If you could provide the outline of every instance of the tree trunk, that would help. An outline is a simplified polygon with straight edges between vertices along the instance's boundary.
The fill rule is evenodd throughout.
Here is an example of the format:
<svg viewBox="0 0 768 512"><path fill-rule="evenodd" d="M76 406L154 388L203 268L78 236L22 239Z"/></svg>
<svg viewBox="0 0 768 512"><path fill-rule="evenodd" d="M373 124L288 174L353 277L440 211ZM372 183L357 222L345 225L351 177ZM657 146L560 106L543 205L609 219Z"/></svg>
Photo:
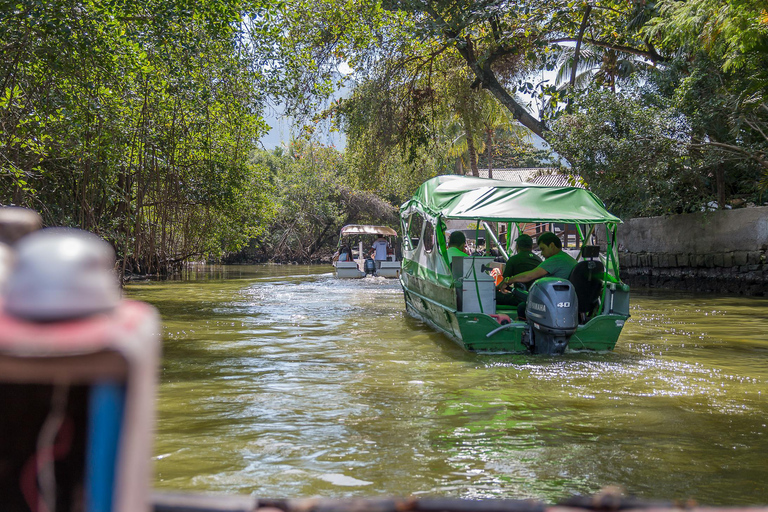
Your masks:
<svg viewBox="0 0 768 512"><path fill-rule="evenodd" d="M577 75L577 70L580 58L580 51L584 33L588 22L592 7L591 5L587 5L584 14L579 31L575 48L572 71L570 79L570 85L571 89L575 88L575 84Z"/></svg>
<svg viewBox="0 0 768 512"><path fill-rule="evenodd" d="M467 131L467 150L469 155L469 159L470 165L472 171L472 175L479 178L479 173L477 159L477 154L472 135L471 131Z"/></svg>
<svg viewBox="0 0 768 512"><path fill-rule="evenodd" d="M460 156L456 158L455 167L455 174L459 175L463 175L464 174L463 161L462 157Z"/></svg>
<svg viewBox="0 0 768 512"><path fill-rule="evenodd" d="M473 176L479 177L479 172L477 162L477 153L474 141L474 133L471 119L465 109L461 113L467 144L467 150L469 157L469 161Z"/></svg>
<svg viewBox="0 0 768 512"><path fill-rule="evenodd" d="M457 50L462 56L476 77L476 84L480 85L487 90L506 108L512 113L513 117L537 135L544 138L544 134L547 129L544 123L540 120L534 117L508 93L506 89L499 82L495 74L491 68L491 63L488 58L481 66L475 55L473 41L467 36L464 41L467 44L455 46Z"/></svg>
<svg viewBox="0 0 768 512"><path fill-rule="evenodd" d="M719 164L716 169L716 181L718 206L721 210L725 208L726 201L725 178L725 170L723 164Z"/></svg>
<svg viewBox="0 0 768 512"><path fill-rule="evenodd" d="M493 130L489 129L486 132L487 141L486 142L486 152L488 163L488 178L491 179L493 178L492 173L492 160L493 138Z"/></svg>

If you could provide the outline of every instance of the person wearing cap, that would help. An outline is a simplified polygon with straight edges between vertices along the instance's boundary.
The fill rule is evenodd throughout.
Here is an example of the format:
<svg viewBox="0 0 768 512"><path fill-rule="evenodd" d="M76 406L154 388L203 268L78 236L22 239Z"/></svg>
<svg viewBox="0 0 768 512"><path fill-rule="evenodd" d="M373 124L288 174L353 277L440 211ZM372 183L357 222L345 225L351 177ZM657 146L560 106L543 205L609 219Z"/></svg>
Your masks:
<svg viewBox="0 0 768 512"><path fill-rule="evenodd" d="M569 279L571 271L576 264L576 260L567 253L562 250L562 242L557 236L550 232L544 232L539 235L537 240L542 256L546 259L535 268L531 270L516 274L506 280L508 284L517 283L528 283L544 276L555 277L565 279Z"/></svg>
<svg viewBox="0 0 768 512"><path fill-rule="evenodd" d="M529 283L544 276L554 277L564 279L569 279L571 272L576 265L576 260L567 253L562 250L562 242L557 236L550 232L543 232L538 236L537 240L541 253L545 260L534 269L517 274L505 280L509 284L518 283ZM525 302L521 302L518 306L518 318L524 318Z"/></svg>
<svg viewBox="0 0 768 512"><path fill-rule="evenodd" d="M508 259L504 268L503 278L497 287L496 299L498 304L507 305L516 305L523 300L525 300L525 297L508 290L507 280L513 276L528 271L532 270L539 266L542 262L541 258L533 253L533 241L531 236L523 233L515 239L517 253Z"/></svg>
<svg viewBox="0 0 768 512"><path fill-rule="evenodd" d="M454 231L450 233L447 251L448 259L450 264L454 256L461 256L468 257L469 255L465 252L466 246L466 237L462 231Z"/></svg>
<svg viewBox="0 0 768 512"><path fill-rule="evenodd" d="M538 266L543 261L540 257L533 253L533 241L530 235L522 234L515 239L516 245L516 254L508 259L505 266L503 276L505 279L527 271L532 270Z"/></svg>

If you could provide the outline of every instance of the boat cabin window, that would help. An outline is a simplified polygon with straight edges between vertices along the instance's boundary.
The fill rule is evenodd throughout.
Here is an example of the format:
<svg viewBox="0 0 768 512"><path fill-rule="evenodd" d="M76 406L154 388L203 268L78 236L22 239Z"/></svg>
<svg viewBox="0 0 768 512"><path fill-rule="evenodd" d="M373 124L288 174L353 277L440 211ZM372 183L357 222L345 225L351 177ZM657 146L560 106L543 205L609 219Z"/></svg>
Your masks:
<svg viewBox="0 0 768 512"><path fill-rule="evenodd" d="M551 232L560 238L564 249L579 249L583 243L581 234L585 232L585 226L574 224L543 222L544 223L526 224L519 225L521 231L530 235L535 239L541 233L547 231Z"/></svg>
<svg viewBox="0 0 768 512"><path fill-rule="evenodd" d="M405 227L406 231L406 236L403 241L411 246L408 249L413 250L418 247L424 222L422 217L418 214L414 213L407 219Z"/></svg>
<svg viewBox="0 0 768 512"><path fill-rule="evenodd" d="M431 222L425 222L424 229L424 233L422 238L425 251L429 253L433 250L434 246L435 238L435 228Z"/></svg>

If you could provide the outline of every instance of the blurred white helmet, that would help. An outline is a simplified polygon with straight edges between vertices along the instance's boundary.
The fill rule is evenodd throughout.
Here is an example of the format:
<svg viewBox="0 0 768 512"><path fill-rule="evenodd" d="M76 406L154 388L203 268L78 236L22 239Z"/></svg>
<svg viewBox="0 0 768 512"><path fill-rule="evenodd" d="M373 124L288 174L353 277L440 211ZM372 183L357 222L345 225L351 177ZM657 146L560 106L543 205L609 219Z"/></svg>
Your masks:
<svg viewBox="0 0 768 512"><path fill-rule="evenodd" d="M35 321L50 321L77 318L111 310L117 305L120 299L120 290L114 270L115 254L111 246L96 235L82 230L66 228L47 228L25 236L16 244L16 263L7 281L5 297L5 311L14 316Z"/></svg>

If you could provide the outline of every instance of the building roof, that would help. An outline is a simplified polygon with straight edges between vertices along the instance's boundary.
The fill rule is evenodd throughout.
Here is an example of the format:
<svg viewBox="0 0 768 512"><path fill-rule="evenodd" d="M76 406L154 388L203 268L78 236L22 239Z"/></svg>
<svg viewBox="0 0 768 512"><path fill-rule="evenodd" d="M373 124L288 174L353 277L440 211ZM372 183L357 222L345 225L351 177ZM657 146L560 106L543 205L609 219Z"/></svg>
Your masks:
<svg viewBox="0 0 768 512"><path fill-rule="evenodd" d="M491 174L493 179L507 181L534 183L546 186L572 186L582 188L586 188L580 176L576 175L559 174L555 168L504 168L500 169L493 169ZM488 178L488 169L478 169L479 177L484 178Z"/></svg>
<svg viewBox="0 0 768 512"><path fill-rule="evenodd" d="M501 168L501 169L492 169L492 178L500 180L509 181L528 182L541 171L550 170L545 168ZM489 170L480 168L478 170L480 178L489 178ZM471 176L471 172L466 174Z"/></svg>

